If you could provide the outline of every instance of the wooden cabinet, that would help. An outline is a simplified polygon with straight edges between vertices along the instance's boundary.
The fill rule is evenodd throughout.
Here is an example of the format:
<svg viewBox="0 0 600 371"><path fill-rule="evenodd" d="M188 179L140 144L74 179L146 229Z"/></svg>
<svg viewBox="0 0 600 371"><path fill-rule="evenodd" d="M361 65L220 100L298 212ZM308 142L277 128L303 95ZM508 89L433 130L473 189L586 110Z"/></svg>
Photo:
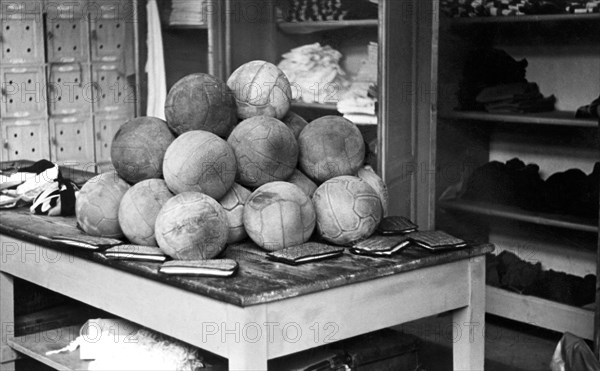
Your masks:
<svg viewBox="0 0 600 371"><path fill-rule="evenodd" d="M134 44L134 34L138 25L134 16L135 5L129 2L110 2L90 0L75 1L58 4L40 0L19 3L6 0L0 0L3 12L0 30L2 57L0 61L0 85L1 90L0 119L3 147L1 160L27 159L31 160L48 159L64 164L83 164L87 170L96 161L110 162L105 153L96 155L96 142L93 124L95 116L110 113L123 119L122 124L135 113L137 92Z"/></svg>
<svg viewBox="0 0 600 371"><path fill-rule="evenodd" d="M597 119L575 118L575 109L589 103L600 95L600 54L595 36L600 30L600 15L561 15L472 18L450 18L440 14L439 73L439 117L437 129L437 198L454 193L476 168L490 161L504 162L516 157L525 162L539 164L541 177L545 179L554 173L577 167L588 175L599 158L600 144ZM598 236L598 219L527 210L514 206L466 201L460 198L444 197L437 204L437 227L465 237L492 242L496 245L496 254L508 250L529 263L540 262L543 269L559 271L582 277L597 272ZM483 47L494 47L505 51L514 58L528 60L526 80L537 83L543 96L556 95L556 110L552 112L519 114L490 113L475 111L457 111L456 93L460 84L464 66L470 52ZM587 339L592 339L599 323L594 324L593 303L583 308L535 297L487 286L487 313L562 332L568 331Z"/></svg>

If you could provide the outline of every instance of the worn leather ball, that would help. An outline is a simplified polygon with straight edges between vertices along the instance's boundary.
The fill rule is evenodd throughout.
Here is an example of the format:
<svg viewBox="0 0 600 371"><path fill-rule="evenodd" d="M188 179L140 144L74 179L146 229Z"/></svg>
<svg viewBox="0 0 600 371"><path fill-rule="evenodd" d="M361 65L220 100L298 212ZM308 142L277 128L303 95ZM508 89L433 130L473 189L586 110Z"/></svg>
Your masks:
<svg viewBox="0 0 600 371"><path fill-rule="evenodd" d="M234 183L237 168L235 156L233 150L225 140L210 132L199 130L193 130L185 133L178 137L169 147L166 152L163 164L163 170L164 178L170 190L176 194L189 191L202 192L215 199L223 197Z"/></svg>
<svg viewBox="0 0 600 371"><path fill-rule="evenodd" d="M275 118L264 116L255 116L238 124L231 134L228 141L234 151L238 167L237 180L242 185L255 188L272 181L279 181L288 179L296 168L298 157L298 145L291 130L283 123Z"/></svg>
<svg viewBox="0 0 600 371"><path fill-rule="evenodd" d="M155 237L154 231L156 218L161 208L173 195L168 188L165 181L161 179L149 179L140 182L131 187L124 195L121 201L118 214L119 223L124 234L132 243L140 245L153 246L158 246Z"/></svg>
<svg viewBox="0 0 600 371"><path fill-rule="evenodd" d="M388 207L389 199L388 190L386 185L382 178L376 173L370 165L367 165L358 170L357 176L366 182L375 190L379 197L382 205L383 217L387 216Z"/></svg>
<svg viewBox="0 0 600 371"><path fill-rule="evenodd" d="M145 179L158 178L162 177L162 165L165 153L168 147L175 138L174 134L171 132L165 121L158 118L145 116L132 119L128 121L119 128L112 141L111 148L111 160L114 167L120 176L128 182L134 184Z"/></svg>
<svg viewBox="0 0 600 371"><path fill-rule="evenodd" d="M227 82L228 87L233 91L237 108L237 114L239 118L244 119L256 116L264 115L280 119L284 117L290 108L291 96L291 87L289 81L286 76L278 67L271 63L260 60L255 60L242 65L231 74Z"/></svg>
<svg viewBox="0 0 600 371"><path fill-rule="evenodd" d="M237 123L236 105L233 94L224 82L214 76L204 73L195 73L186 76L176 82L169 91L165 104L165 114L169 127L178 135L193 130L203 130L211 132L221 137L226 138Z"/></svg>
<svg viewBox="0 0 600 371"><path fill-rule="evenodd" d="M301 189L294 185L286 182L271 182L260 187L251 194L246 203L243 214L243 220L247 233L254 242L265 250L274 251L304 243L311 237L315 226L315 212L312 202Z"/></svg>
<svg viewBox="0 0 600 371"><path fill-rule="evenodd" d="M118 218L118 213L121 200L131 186L114 171L100 174L88 180L81 188L76 199L75 209L77 222L82 229L89 235L114 238L120 238L124 236L120 226Z"/></svg>
<svg viewBox="0 0 600 371"><path fill-rule="evenodd" d="M324 239L329 242L340 245L346 245L355 241L367 238L372 235L382 218L382 208L379 196L371 186L356 176L341 176L329 180L322 184L315 192L312 199L315 207L317 218L317 232Z"/></svg>
<svg viewBox="0 0 600 371"><path fill-rule="evenodd" d="M234 183L230 190L227 193L219 202L223 207L226 213L229 227L229 231L227 243L229 244L241 241L247 237L243 222L243 210L247 199L251 193L249 190L238 184Z"/></svg>
<svg viewBox="0 0 600 371"><path fill-rule="evenodd" d="M298 138L301 132L308 123L306 120L299 115L289 110L286 116L282 120L293 132L295 137Z"/></svg>
<svg viewBox="0 0 600 371"><path fill-rule="evenodd" d="M324 116L313 121L302 130L298 139L299 151L300 151L299 160L300 169L308 176L319 183L323 182L338 176L349 175L356 175L359 168L363 165L365 156L365 144L360 130L350 121L339 116Z"/></svg>
<svg viewBox="0 0 600 371"><path fill-rule="evenodd" d="M310 198L314 193L317 188L316 184L298 169L296 169L292 175L287 181L288 182L293 184L297 186Z"/></svg>
<svg viewBox="0 0 600 371"><path fill-rule="evenodd" d="M163 252L174 259L185 260L197 260L214 258L224 250L228 236L228 226L227 217L223 208L216 200L200 192L185 192L177 195L168 200L158 213L155 224L155 234L158 245Z"/></svg>

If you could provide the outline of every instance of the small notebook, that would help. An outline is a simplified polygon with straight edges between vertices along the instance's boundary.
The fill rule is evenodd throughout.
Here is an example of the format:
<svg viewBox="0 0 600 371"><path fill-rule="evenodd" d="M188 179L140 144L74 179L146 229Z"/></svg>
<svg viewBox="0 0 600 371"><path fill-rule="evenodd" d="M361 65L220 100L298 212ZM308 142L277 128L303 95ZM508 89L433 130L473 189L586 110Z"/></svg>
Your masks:
<svg viewBox="0 0 600 371"><path fill-rule="evenodd" d="M231 259L208 259L206 260L174 260L163 263L159 269L160 273L171 275L200 276L217 277L225 277L232 276L237 271L238 263Z"/></svg>
<svg viewBox="0 0 600 371"><path fill-rule="evenodd" d="M127 244L112 247L104 251L103 255L109 259L120 260L133 260L142 261L163 262L167 260L167 256L157 247Z"/></svg>
<svg viewBox="0 0 600 371"><path fill-rule="evenodd" d="M432 251L441 251L445 250L462 248L467 246L467 243L461 239L442 231L425 231L421 232L417 232L410 235L410 238L413 242L422 247Z"/></svg>
<svg viewBox="0 0 600 371"><path fill-rule="evenodd" d="M373 236L365 240L355 243L350 250L353 253L361 255L378 256L390 256L400 251L404 248L410 245L411 241L408 236L402 235L397 236Z"/></svg>
<svg viewBox="0 0 600 371"><path fill-rule="evenodd" d="M392 235L405 234L415 232L419 227L409 219L405 217L399 216L390 216L384 218L379 224L377 229L380 234L385 235Z"/></svg>
<svg viewBox="0 0 600 371"><path fill-rule="evenodd" d="M296 265L309 262L332 258L342 255L344 250L343 247L334 246L316 242L308 242L303 244L286 248L278 251L272 252L267 254L267 257L272 260L292 265Z"/></svg>
<svg viewBox="0 0 600 371"><path fill-rule="evenodd" d="M59 242L74 247L92 250L96 250L102 248L110 247L123 244L123 241L117 239L104 237L100 237L87 235L78 235L70 236L57 235L47 238L54 242Z"/></svg>

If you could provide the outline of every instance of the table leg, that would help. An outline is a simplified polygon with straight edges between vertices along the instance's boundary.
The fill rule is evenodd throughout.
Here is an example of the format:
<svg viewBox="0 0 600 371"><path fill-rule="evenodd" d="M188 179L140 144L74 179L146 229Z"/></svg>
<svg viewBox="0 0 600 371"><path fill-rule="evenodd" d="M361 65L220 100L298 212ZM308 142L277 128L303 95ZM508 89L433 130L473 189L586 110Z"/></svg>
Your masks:
<svg viewBox="0 0 600 371"><path fill-rule="evenodd" d="M267 321L265 304L243 308L232 306L227 306L227 313L228 323L221 327L221 341L227 341L229 366L229 370L234 371L267 371L268 353L268 344L270 337L268 330L265 325Z"/></svg>
<svg viewBox="0 0 600 371"><path fill-rule="evenodd" d="M0 322L1 326L0 335L0 371L11 371L15 370L15 362L17 355L15 351L7 345L7 339L14 337L14 326L15 322L14 313L14 286L12 276L5 273L0 272Z"/></svg>
<svg viewBox="0 0 600 371"><path fill-rule="evenodd" d="M470 297L468 306L455 311L453 315L453 328L460 332L456 335L453 347L453 362L455 371L475 371L484 370L485 328L485 256L480 256L470 260L469 265L470 287Z"/></svg>

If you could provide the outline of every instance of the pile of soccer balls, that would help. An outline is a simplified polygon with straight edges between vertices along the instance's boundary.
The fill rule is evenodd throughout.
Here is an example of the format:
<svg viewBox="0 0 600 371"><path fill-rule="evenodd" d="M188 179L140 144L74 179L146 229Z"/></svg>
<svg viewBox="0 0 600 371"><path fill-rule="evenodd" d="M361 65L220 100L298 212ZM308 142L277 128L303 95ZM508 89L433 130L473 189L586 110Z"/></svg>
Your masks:
<svg viewBox="0 0 600 371"><path fill-rule="evenodd" d="M248 237L265 250L273 251L304 243L314 236L334 244L344 245L371 236L387 210L387 191L384 183L369 166L364 166L365 144L360 131L353 123L339 116L324 116L309 123L290 110L291 90L287 77L274 65L263 61L253 61L239 67L226 83L208 74L192 74L181 79L169 91L165 105L166 121L151 117L139 117L124 123L112 141L111 154L115 171L101 174L90 180L82 187L75 206L78 223L88 234L109 237L125 237L134 244L157 246L174 259L210 259L220 254L228 244L241 241Z"/></svg>

